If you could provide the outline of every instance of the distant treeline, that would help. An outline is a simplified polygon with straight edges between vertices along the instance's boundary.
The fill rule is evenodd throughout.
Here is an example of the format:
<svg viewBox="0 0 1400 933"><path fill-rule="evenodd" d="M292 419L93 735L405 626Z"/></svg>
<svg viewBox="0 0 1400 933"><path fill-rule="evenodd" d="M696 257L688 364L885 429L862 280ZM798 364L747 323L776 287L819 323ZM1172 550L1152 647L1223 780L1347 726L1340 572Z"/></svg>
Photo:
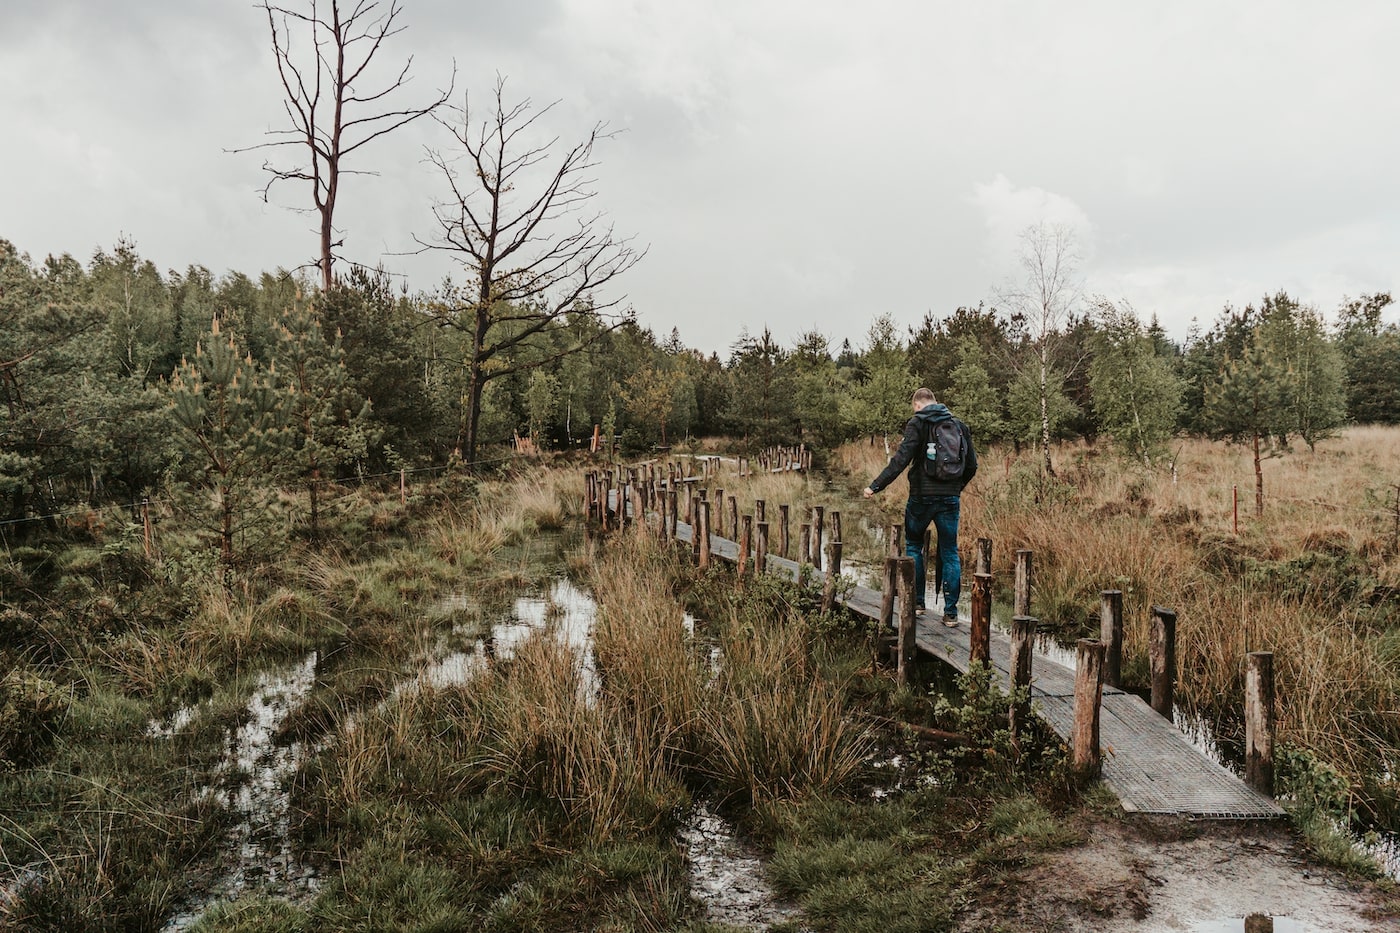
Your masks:
<svg viewBox="0 0 1400 933"><path fill-rule="evenodd" d="M912 389L925 384L967 421L981 441L1039 444L1041 437L1106 439L1126 455L1152 465L1178 431L1279 445L1297 437L1310 444L1346 422L1400 421L1400 329L1384 320L1389 294L1347 300L1331 319L1281 292L1242 309L1226 307L1179 345L1121 301L1093 300L1047 332L989 306L963 307L903 329L888 315L875 315L862 345L835 347L815 330L784 346L767 331L740 334L724 357L687 348L676 331L661 338L635 320L618 325L581 315L524 336L490 364L510 371L486 383L477 436L489 446L529 432L543 448L585 444L596 425L634 452L703 435L728 435L754 447L803 441L818 446L899 431ZM162 274L125 241L83 263L67 255L37 263L0 239L0 516L12 522L78 502L127 501L173 484L206 486L231 499L245 475L297 482L444 463L461 454L471 329L444 325L443 308L432 295L409 295L381 273L356 268L324 296L307 279L284 272L216 277L203 267Z"/></svg>

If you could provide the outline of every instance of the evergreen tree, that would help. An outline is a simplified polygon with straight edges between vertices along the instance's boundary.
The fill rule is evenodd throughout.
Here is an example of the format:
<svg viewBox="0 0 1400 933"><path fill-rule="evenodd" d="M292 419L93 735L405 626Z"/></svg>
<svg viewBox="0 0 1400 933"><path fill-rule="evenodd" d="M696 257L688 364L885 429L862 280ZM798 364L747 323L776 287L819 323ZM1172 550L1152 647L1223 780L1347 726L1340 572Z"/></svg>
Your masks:
<svg viewBox="0 0 1400 933"><path fill-rule="evenodd" d="M263 369L216 317L208 334L198 342L194 359L182 361L169 383L173 415L190 443L191 460L200 469L213 491L221 558L227 567L233 563L235 529L253 506L271 497L268 479L277 475L291 444L287 427L289 393L278 388L274 373Z"/></svg>
<svg viewBox="0 0 1400 933"><path fill-rule="evenodd" d="M1234 442L1251 443L1256 484L1256 514L1262 514L1264 490L1262 467L1262 443L1270 437L1285 435L1291 423L1291 415L1286 404L1288 398L1286 369L1270 356L1256 336L1248 342L1239 357L1227 358L1224 370L1207 390L1205 405L1206 420L1215 436L1227 438Z"/></svg>
<svg viewBox="0 0 1400 933"><path fill-rule="evenodd" d="M1337 341L1344 363L1348 416L1354 422L1371 424L1400 422L1400 327L1383 322L1384 310L1393 304L1390 293L1378 293L1345 302L1339 313Z"/></svg>
<svg viewBox="0 0 1400 933"><path fill-rule="evenodd" d="M1159 344L1143 327L1135 312L1125 303L1118 305L1101 299L1096 308L1097 326L1089 375L1100 424L1125 454L1149 467L1174 432L1180 405L1181 387L1170 360L1159 354Z"/></svg>
<svg viewBox="0 0 1400 933"><path fill-rule="evenodd" d="M844 418L857 434L883 437L887 453L890 433L901 431L909 416L909 400L916 386L908 368L908 360L892 318L888 315L881 315L872 324L867 337L867 345L858 363L859 379L849 389L844 399Z"/></svg>
<svg viewBox="0 0 1400 933"><path fill-rule="evenodd" d="M1282 291L1263 300L1257 332L1257 340L1262 350L1282 372L1282 403L1290 415L1278 435L1281 442L1286 444L1289 433L1297 433L1313 450L1318 440L1331 435L1345 420L1344 368L1339 350L1328 337L1323 321L1316 309L1303 306Z"/></svg>
<svg viewBox="0 0 1400 933"><path fill-rule="evenodd" d="M981 360L983 350L972 336L963 336L956 355L960 361L949 374L949 386L946 392L946 402L955 415L967 424L974 437L984 443L1007 437L1008 425L1001 413L1002 400Z"/></svg>

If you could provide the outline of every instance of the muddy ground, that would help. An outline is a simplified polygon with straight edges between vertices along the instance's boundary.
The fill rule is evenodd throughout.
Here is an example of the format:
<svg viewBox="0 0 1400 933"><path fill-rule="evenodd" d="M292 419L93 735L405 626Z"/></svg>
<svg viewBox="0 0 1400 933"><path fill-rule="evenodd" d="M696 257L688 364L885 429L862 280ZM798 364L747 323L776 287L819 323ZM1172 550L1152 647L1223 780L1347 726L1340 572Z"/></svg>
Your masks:
<svg viewBox="0 0 1400 933"><path fill-rule="evenodd" d="M1173 818L1136 816L1117 819L1096 816L1086 823L1084 844L1040 857L1032 867L1010 873L991 884L976 906L965 913L959 929L968 933L993 929L1034 931L1038 933L1190 931L1194 933L1221 933L1246 929L1241 919L1252 914L1277 919L1258 928L1315 933L1376 933L1400 930L1400 894L1386 886L1355 879L1309 860L1296 833L1286 823L1185 821Z"/></svg>

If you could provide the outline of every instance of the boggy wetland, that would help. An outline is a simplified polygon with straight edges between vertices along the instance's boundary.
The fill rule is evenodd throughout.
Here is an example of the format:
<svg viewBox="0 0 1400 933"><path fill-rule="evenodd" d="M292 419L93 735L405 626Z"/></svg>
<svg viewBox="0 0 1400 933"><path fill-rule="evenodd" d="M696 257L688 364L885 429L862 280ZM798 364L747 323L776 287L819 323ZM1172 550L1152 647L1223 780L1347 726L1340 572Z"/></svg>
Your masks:
<svg viewBox="0 0 1400 933"><path fill-rule="evenodd" d="M1231 487L1251 476L1247 453L1188 440L1170 471L1140 471L1085 447L1063 449L1058 479L1008 450L992 450L963 503L962 541L993 538L997 605L1009 598L1011 553L1025 547L1036 553L1035 615L1061 643L1095 632L1100 590L1124 591L1127 683L1145 684L1148 607L1171 604L1179 614L1180 699L1232 762L1240 744L1244 655L1265 647L1277 656L1278 792L1288 820L1245 824L1129 816L1102 786L1074 778L1063 743L1040 727L1012 742L1001 688L922 659L906 688L872 658L866 623L820 606L820 590L694 562L657 534L584 532L582 462L522 459L492 477L445 476L401 489L348 484L327 495L315 538L296 527L305 502L287 495L248 534L232 567L159 506L149 555L138 523L73 521L7 544L0 567L5 672L0 723L0 925L13 930L1231 930L1267 917L1276 929L1399 929L1393 870L1373 858L1400 823L1393 777L1400 739L1395 713L1400 671L1400 558L1385 493L1400 452L1400 431L1355 429L1268 464L1279 497L1234 530ZM885 459L881 447L843 446L813 473L719 477L747 515L756 501L843 510L849 561L874 567L902 502L856 495Z"/></svg>

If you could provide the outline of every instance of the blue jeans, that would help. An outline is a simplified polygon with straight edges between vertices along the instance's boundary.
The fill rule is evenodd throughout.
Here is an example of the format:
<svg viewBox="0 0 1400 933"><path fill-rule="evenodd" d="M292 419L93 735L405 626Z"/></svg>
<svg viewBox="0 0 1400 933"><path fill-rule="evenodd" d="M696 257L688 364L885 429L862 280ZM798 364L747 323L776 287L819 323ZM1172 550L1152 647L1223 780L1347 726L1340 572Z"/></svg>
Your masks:
<svg viewBox="0 0 1400 933"><path fill-rule="evenodd" d="M905 553L915 561L915 598L917 606L925 606L926 574L923 544L927 529L932 524L936 531L936 554L937 588L943 592L945 615L956 615L960 591L961 570L957 539L961 498L957 496L920 496L907 499L905 515Z"/></svg>

